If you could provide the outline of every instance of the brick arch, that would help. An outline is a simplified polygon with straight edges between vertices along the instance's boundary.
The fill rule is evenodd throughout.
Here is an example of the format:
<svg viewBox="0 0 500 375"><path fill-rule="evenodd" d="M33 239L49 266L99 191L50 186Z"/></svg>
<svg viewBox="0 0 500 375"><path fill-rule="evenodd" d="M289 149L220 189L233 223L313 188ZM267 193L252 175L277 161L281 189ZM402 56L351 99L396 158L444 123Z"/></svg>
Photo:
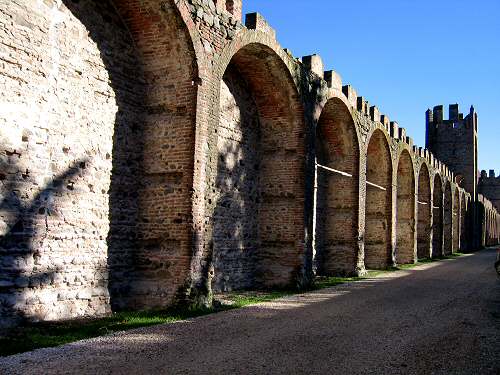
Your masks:
<svg viewBox="0 0 500 375"><path fill-rule="evenodd" d="M418 191L417 214L418 219L417 232L417 257L420 259L429 258L431 254L431 217L432 211L431 188L429 169L427 163L423 162L420 168L418 176Z"/></svg>
<svg viewBox="0 0 500 375"><path fill-rule="evenodd" d="M387 268L391 260L391 237L392 215L392 159L386 133L380 129L376 129L371 135L367 143L366 156L366 200L365 219L366 223L365 242L365 267L371 269Z"/></svg>
<svg viewBox="0 0 500 375"><path fill-rule="evenodd" d="M220 56L214 62L214 69L215 81L222 79L223 76L228 66L236 54L243 50L248 46L255 45L273 52L277 61L279 60L286 75L286 81L293 81L296 87L300 87L300 78L296 73L297 66L294 60L288 55L286 53L276 40L276 39L269 34L256 30L242 29L236 36L229 45L226 46Z"/></svg>
<svg viewBox="0 0 500 375"><path fill-rule="evenodd" d="M458 186L455 186L453 198L452 220L453 232L453 243L452 252L458 252L460 245L460 194Z"/></svg>
<svg viewBox="0 0 500 375"><path fill-rule="evenodd" d="M212 243L213 249L212 261L214 272L212 288L216 291L290 285L295 284L303 272L305 251L304 163L305 155L304 130L304 113L294 81L275 44L261 42L262 33L244 32L239 43L230 45L217 65L223 72L216 70L220 76L216 97L220 99L216 111L218 120L213 168L214 172L214 195Z"/></svg>
<svg viewBox="0 0 500 375"><path fill-rule="evenodd" d="M127 305L133 304L138 307L159 307L171 304L190 279L190 266L192 258L192 236L193 208L191 197L193 185L196 124L200 121L200 93L198 82L206 68L200 39L185 2L148 0L114 0L114 4L130 33L141 60L145 87L143 120L139 125L142 130L142 183L138 192L139 220L138 242L131 258Z"/></svg>
<svg viewBox="0 0 500 375"><path fill-rule="evenodd" d="M432 240L432 248L431 257L437 257L442 256L443 252L443 183L440 174L436 173L434 176L433 187L433 224L432 231L433 229Z"/></svg>
<svg viewBox="0 0 500 375"><path fill-rule="evenodd" d="M413 163L409 150L405 149L399 155L397 167L397 211L396 216L396 263L399 264L411 263L415 262L416 257L415 246L415 178Z"/></svg>
<svg viewBox="0 0 500 375"><path fill-rule="evenodd" d="M467 231L466 227L467 213L468 208L467 205L467 201L466 197L465 192L461 191L463 192L460 195L460 251L464 251L468 248L467 241Z"/></svg>
<svg viewBox="0 0 500 375"><path fill-rule="evenodd" d="M340 98L334 97L328 100L321 113L316 130L316 186L315 239L314 243L315 257L315 266L318 274L322 275L343 274L352 274L356 271L358 246L357 241L359 213L359 170L360 144L355 124L349 109Z"/></svg>
<svg viewBox="0 0 500 375"><path fill-rule="evenodd" d="M452 253L453 245L453 198L451 184L449 180L446 180L445 184L444 201L444 214L443 218L444 236L444 255L449 255Z"/></svg>

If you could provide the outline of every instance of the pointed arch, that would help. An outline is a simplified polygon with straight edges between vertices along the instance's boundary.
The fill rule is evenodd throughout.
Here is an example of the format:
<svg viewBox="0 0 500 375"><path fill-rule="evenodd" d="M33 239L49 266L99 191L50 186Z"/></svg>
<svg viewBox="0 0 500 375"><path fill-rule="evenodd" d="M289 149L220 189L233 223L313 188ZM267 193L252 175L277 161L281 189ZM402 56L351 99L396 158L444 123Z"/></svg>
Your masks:
<svg viewBox="0 0 500 375"><path fill-rule="evenodd" d="M438 173L434 176L433 193L433 219L432 250L431 255L433 258L443 256L443 185L441 177Z"/></svg>
<svg viewBox="0 0 500 375"><path fill-rule="evenodd" d="M453 244L453 198L452 193L451 184L449 180L445 181L444 204L444 215L443 220L444 232L443 239L444 244L443 251L445 256L452 254Z"/></svg>
<svg viewBox="0 0 500 375"><path fill-rule="evenodd" d="M396 237L396 260L397 264L413 263L416 259L415 224L415 177L412 158L407 150L403 150L399 157L397 172L397 209L396 218L397 222Z"/></svg>
<svg viewBox="0 0 500 375"><path fill-rule="evenodd" d="M419 259L429 258L431 255L431 240L432 234L431 219L432 209L431 190L429 170L425 162L420 166L418 181L418 190L417 213L418 220L417 235L417 255Z"/></svg>
<svg viewBox="0 0 500 375"><path fill-rule="evenodd" d="M458 252L460 244L460 208L459 210L460 202L460 195L459 190L457 186L455 186L453 198L453 210L452 214L453 236L453 243L452 252Z"/></svg>
<svg viewBox="0 0 500 375"><path fill-rule="evenodd" d="M304 256L304 170L303 161L305 156L304 131L304 113L295 84L284 61L271 45L249 39L247 43L232 51L225 67L220 81L216 153L215 180L213 188L215 192L214 220L212 237L213 249L212 261L214 270L212 289L217 291L291 285L295 283L303 266Z"/></svg>
<svg viewBox="0 0 500 375"><path fill-rule="evenodd" d="M359 160L360 148L357 133L351 113L343 101L338 98L332 98L326 104L321 114L316 131L316 186L315 239L314 243L315 253L315 266L319 275L348 274L354 273L357 262L357 243L359 200Z"/></svg>
<svg viewBox="0 0 500 375"><path fill-rule="evenodd" d="M389 265L391 258L392 196L392 160L387 138L382 130L376 129L372 134L369 140L367 150L366 177L366 207L365 212L366 216L365 220L366 224L365 241L365 267L371 269L381 269L385 268Z"/></svg>

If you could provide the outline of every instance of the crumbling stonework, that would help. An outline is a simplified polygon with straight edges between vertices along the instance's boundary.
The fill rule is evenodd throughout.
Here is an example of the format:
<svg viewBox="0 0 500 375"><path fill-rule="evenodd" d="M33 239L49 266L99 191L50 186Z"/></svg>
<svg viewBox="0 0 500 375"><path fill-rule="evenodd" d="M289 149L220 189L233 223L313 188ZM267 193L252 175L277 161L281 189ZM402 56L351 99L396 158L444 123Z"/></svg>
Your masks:
<svg viewBox="0 0 500 375"><path fill-rule="evenodd" d="M107 0L98 2L91 0L0 0L0 84L2 88L0 114L0 324L9 327L21 319L52 320L108 314L111 310L161 308L175 303L210 304L212 292L277 287L302 287L311 283L315 275L361 275L369 268L382 268L475 247L479 237L483 244L499 243L499 211L484 197L476 194L470 154L464 155L464 165L451 164L445 144L433 135L432 151L416 147L406 131L363 99L333 71L325 72L318 54L297 59L277 43L275 32L259 14L249 14L241 24L242 0ZM451 127L466 130L475 129L477 114L466 117L453 114ZM428 132L441 132L439 113L428 115Z"/></svg>

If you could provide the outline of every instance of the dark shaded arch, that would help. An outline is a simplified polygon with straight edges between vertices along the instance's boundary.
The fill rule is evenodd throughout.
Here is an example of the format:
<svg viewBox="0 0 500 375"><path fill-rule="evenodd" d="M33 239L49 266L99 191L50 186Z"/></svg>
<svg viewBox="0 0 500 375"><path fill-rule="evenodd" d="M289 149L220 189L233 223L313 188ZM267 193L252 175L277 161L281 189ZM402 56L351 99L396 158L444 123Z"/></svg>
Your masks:
<svg viewBox="0 0 500 375"><path fill-rule="evenodd" d="M432 232L431 221L432 206L431 195L430 174L427 166L424 162L419 170L418 185L418 191L417 214L418 219L417 236L417 257L420 259L429 258L431 255L431 236Z"/></svg>
<svg viewBox="0 0 500 375"><path fill-rule="evenodd" d="M380 129L376 129L373 133L370 139L367 150L366 179L367 177L366 192L366 214L365 255L365 266L369 269L377 269L386 268L389 264L391 260L391 239L392 207L391 203L392 197L391 189L392 169L391 156L390 151L386 137Z"/></svg>
<svg viewBox="0 0 500 375"><path fill-rule="evenodd" d="M316 129L316 202L315 225L315 266L319 275L352 274L355 270L357 262L357 243L359 199L359 144L353 119L349 110L340 99L334 98L328 101L323 110Z"/></svg>
<svg viewBox="0 0 500 375"><path fill-rule="evenodd" d="M192 252L192 207L191 194L193 186L194 154L198 88L198 62L192 36L174 0L163 1L161 5L133 0L116 0L114 4L131 35L139 56L143 73L145 107L142 122L136 126L141 130L142 154L138 161L140 165L140 173L129 177L140 181L136 195L138 211L138 226L134 238L136 247L132 249L115 246L112 255L116 264L112 271L113 305L117 307L151 308L169 305L184 287L190 276L190 264ZM129 194L118 180L112 198L118 206L124 195ZM131 237L131 233L117 228L110 237L111 244L119 236ZM113 221L120 222L122 215L114 215Z"/></svg>
<svg viewBox="0 0 500 375"><path fill-rule="evenodd" d="M409 153L407 150L403 150L399 159L397 173L397 207L396 250L396 260L397 264L413 263L416 259L415 244L415 182L413 162Z"/></svg>
<svg viewBox="0 0 500 375"><path fill-rule="evenodd" d="M464 192L461 194L460 203L460 251L463 251L462 252L466 250L468 246L468 240L466 224L467 210L467 200Z"/></svg>
<svg viewBox="0 0 500 375"><path fill-rule="evenodd" d="M283 61L270 47L259 43L249 43L236 52L228 64L220 84L220 112L217 134L217 172L214 187L217 197L214 213L213 242L213 259L214 277L211 283L214 291L290 285L296 281L302 266L304 250L304 114L295 86Z"/></svg>
<svg viewBox="0 0 500 375"><path fill-rule="evenodd" d="M434 178L433 193L433 215L432 254L431 252L432 257L437 257L442 256L443 252L443 196L442 181L440 175L436 174Z"/></svg>
<svg viewBox="0 0 500 375"><path fill-rule="evenodd" d="M454 191L453 202L452 220L453 230L453 243L452 252L458 252L460 244L460 208L460 195L458 187L455 187Z"/></svg>
<svg viewBox="0 0 500 375"><path fill-rule="evenodd" d="M448 255L452 254L453 244L453 208L451 184L450 181L446 181L445 185L444 204L444 215L443 220L444 232L443 236L444 242L444 248L443 246L444 255Z"/></svg>

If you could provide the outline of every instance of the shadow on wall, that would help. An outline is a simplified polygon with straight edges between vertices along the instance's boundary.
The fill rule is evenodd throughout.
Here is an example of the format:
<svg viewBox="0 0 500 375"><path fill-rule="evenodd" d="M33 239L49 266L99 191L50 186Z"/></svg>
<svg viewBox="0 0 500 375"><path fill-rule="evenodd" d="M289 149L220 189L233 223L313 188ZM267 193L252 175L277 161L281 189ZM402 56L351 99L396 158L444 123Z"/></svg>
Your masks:
<svg viewBox="0 0 500 375"><path fill-rule="evenodd" d="M73 0L62 0L71 13L86 27L90 37L97 46L109 77L109 84L114 91L117 110L115 118L113 137L112 173L109 191L109 219L110 227L107 239L109 277L108 286L112 310L123 309L126 304L125 299L129 293L134 272L140 272L140 265L134 267L138 262L138 252L139 196L142 179L143 138L145 81L133 40L111 1Z"/></svg>
<svg viewBox="0 0 500 375"><path fill-rule="evenodd" d="M138 199L141 180L142 146L142 129L144 86L143 76L132 39L110 1L76 0L63 0L63 4L85 27L90 37L99 50L101 59L109 79L108 83L114 93L117 110L113 125L113 155L106 155L106 160L92 160L92 162L112 163L111 181L109 191L102 191L102 195L109 195L109 221L110 227L107 237L108 252L107 259L109 274L107 280L112 309L122 308L123 297L128 293L136 252L138 217ZM0 164L0 210L7 213L10 227L1 229L4 234L0 239L0 326L8 327L22 319L35 319L32 309L27 313L27 299L30 305L36 304L37 295L32 291L51 284L67 270L53 264L43 268L36 264L43 251L43 242L49 229L47 218L59 209L58 201L54 197L67 188L68 180L79 174L83 177L84 169L89 160L85 158L75 160L65 172L54 177L30 199L24 192L29 190L28 181L24 176L9 175L6 171L12 170L16 155L7 160L9 165ZM69 243L78 254L79 243ZM77 192L70 192L78 199L91 199L77 196ZM88 218L82 217L82 222ZM65 121L74 121L69 118Z"/></svg>
<svg viewBox="0 0 500 375"><path fill-rule="evenodd" d="M48 234L48 217L59 214L55 201L59 192L66 188L71 189L72 184L70 180L78 175L83 175L88 159L78 160L63 173L56 176L49 182L31 199L25 203L26 198L25 194L28 182L23 182L29 178L20 172L7 175L2 172L15 169L20 155L16 154L9 156L8 164L0 161L0 171L1 191L0 212L6 213L12 226L0 237L0 329L10 326L26 318L34 318L26 315L26 301L31 296L26 292L26 288L38 288L53 284L60 276L58 267L46 270L42 263L44 242ZM36 272L37 267L42 271Z"/></svg>
<svg viewBox="0 0 500 375"><path fill-rule="evenodd" d="M216 185L218 196L214 213L213 252L212 258L214 271L212 285L214 292L253 288L257 287L259 237L258 233L260 193L259 185L260 165L259 149L260 141L260 126L257 108L249 89L236 68L230 65L225 74L221 89L221 120L218 131L218 155Z"/></svg>

